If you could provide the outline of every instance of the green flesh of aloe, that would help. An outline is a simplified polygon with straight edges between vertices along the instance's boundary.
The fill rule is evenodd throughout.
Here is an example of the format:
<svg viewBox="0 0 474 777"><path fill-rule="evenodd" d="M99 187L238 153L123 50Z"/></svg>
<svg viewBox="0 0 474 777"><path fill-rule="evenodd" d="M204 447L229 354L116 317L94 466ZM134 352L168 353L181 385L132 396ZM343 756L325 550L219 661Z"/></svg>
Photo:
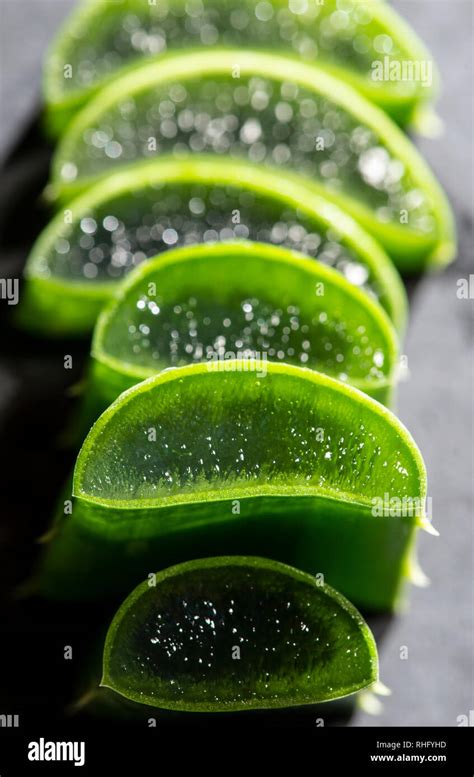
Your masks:
<svg viewBox="0 0 474 777"><path fill-rule="evenodd" d="M151 3L147 0L95 0L83 4L68 20L53 46L46 63L44 83L49 123L54 132L61 129L70 116L100 87L147 57L158 57L168 50L233 45L238 47L273 48L312 63L322 64L351 84L402 122L410 120L417 106L432 99L437 90L437 76L430 56L414 33L393 10L377 0L346 0L342 5L335 0L309 3L280 0L258 3L251 0L241 0L237 7L233 0L214 2L175 0L169 3ZM430 66L430 81L413 72L413 79L379 80L374 70L374 63L387 63L393 73L406 62Z"/></svg>
<svg viewBox="0 0 474 777"><path fill-rule="evenodd" d="M68 205L67 210L57 215L35 244L26 267L27 282L20 316L21 324L50 335L67 335L90 331L104 303L110 298L125 275L146 259L169 249L184 245L243 239L250 239L295 249L337 269L351 282L378 299L398 329L403 330L406 313L406 298L400 279L383 250L350 218L322 197L308 191L297 182L279 173L247 163L199 157L188 161L165 159L140 165L131 172L114 175Z"/></svg>
<svg viewBox="0 0 474 777"><path fill-rule="evenodd" d="M378 403L353 388L305 368L267 363L265 377L245 370L243 361L229 362L231 372L211 371L205 363L169 370L126 391L95 423L80 452L74 473L72 514L63 523L51 544L43 564L41 589L52 596L89 596L129 588L143 578L146 569L201 556L234 553L270 556L305 570L323 572L326 580L356 604L374 610L396 606L404 577L410 575L410 563L417 527L423 524L426 477L421 455L411 437L395 416ZM390 517L374 508L395 497L401 509Z"/></svg>
<svg viewBox="0 0 474 777"><path fill-rule="evenodd" d="M240 354L252 365L255 360L261 360L260 370L271 360L306 366L347 382L386 404L391 400L397 361L397 339L388 319L378 304L346 281L340 273L289 250L261 244L241 242L178 249L144 264L131 275L114 300L99 318L93 341L92 385L89 390L103 410L124 390L164 369L204 361L216 368Z"/></svg>
<svg viewBox="0 0 474 777"><path fill-rule="evenodd" d="M201 712L231 711L274 708L316 703L342 697L368 686L378 679L378 663L375 642L367 625L354 607L337 592L296 569L266 559L237 556L191 561L157 574L152 586L149 579L136 588L119 609L109 629L104 651L102 684L133 701L167 709Z"/></svg>
<svg viewBox="0 0 474 777"><path fill-rule="evenodd" d="M396 263L405 271L416 271L426 265L442 265L454 259L455 241L452 214L438 182L412 144L384 113L342 82L325 73L297 61L265 53L236 50L214 50L173 55L137 69L108 86L77 116L60 142L53 163L53 191L75 193L109 172L161 154L187 155L200 152L236 157L300 173L312 188L344 208L386 247Z"/></svg>

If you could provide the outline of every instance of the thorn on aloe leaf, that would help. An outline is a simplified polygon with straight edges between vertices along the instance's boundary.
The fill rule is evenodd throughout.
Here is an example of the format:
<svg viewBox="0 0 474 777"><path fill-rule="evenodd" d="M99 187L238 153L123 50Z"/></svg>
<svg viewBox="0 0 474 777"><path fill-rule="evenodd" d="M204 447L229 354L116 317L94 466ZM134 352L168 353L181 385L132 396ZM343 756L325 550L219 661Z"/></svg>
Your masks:
<svg viewBox="0 0 474 777"><path fill-rule="evenodd" d="M410 582L417 587L422 588L427 588L430 584L430 579L424 572L421 567L415 550L414 550L408 563L407 572L407 577Z"/></svg>
<svg viewBox="0 0 474 777"><path fill-rule="evenodd" d="M97 697L99 692L97 688L92 688L66 707L66 714L71 715L75 715L86 707L90 705Z"/></svg>
<svg viewBox="0 0 474 777"><path fill-rule="evenodd" d="M392 693L391 689L378 679L371 687L369 690L373 693L378 696L382 696L386 697L391 695Z"/></svg>
<svg viewBox="0 0 474 777"><path fill-rule="evenodd" d="M381 714L383 710L383 705L379 698L375 694L372 690L365 690L360 692L357 696L356 704L361 711L373 716L377 716Z"/></svg>
<svg viewBox="0 0 474 777"><path fill-rule="evenodd" d="M431 535L436 537L440 535L439 531L434 527L430 519L425 516L420 516L417 520L417 526L424 531Z"/></svg>

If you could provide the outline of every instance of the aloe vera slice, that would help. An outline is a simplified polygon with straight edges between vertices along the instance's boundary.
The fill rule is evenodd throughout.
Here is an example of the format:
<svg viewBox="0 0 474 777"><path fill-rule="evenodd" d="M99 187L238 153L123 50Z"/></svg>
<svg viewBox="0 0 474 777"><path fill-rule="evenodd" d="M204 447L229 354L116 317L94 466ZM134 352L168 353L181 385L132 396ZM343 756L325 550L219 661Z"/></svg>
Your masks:
<svg viewBox="0 0 474 777"><path fill-rule="evenodd" d="M404 133L380 110L347 85L327 73L291 59L262 52L231 50L214 50L173 55L145 65L106 87L73 121L59 144L53 162L53 190L58 194L88 186L103 175L143 159L167 153L182 155L205 152L236 157L291 170L305 176L313 188L346 209L389 250L395 262L404 270L415 271L426 265L443 265L454 258L454 229L451 211L443 193L431 171Z"/></svg>
<svg viewBox="0 0 474 777"><path fill-rule="evenodd" d="M326 580L357 605L376 610L396 607L404 578L408 576L417 527L424 522L426 475L421 455L408 432L391 412L358 390L309 369L269 362L264 378L238 361L226 363L226 371L212 371L206 363L171 369L126 391L106 410L92 428L78 456L73 479L73 510L65 521L65 535L52 540L43 566L41 588L48 595L90 596L134 586L147 570L201 556L235 553L269 556L311 572L324 574ZM380 510L381 504L394 499L400 508L394 517Z"/></svg>
<svg viewBox="0 0 474 777"><path fill-rule="evenodd" d="M277 708L316 703L346 696L372 684L378 677L377 648L369 628L355 608L336 591L325 585L319 585L314 577L277 562L261 558L230 556L191 561L157 573L153 586L148 579L133 591L118 610L108 631L104 651L102 684L133 701L167 709L208 712Z"/></svg>
<svg viewBox="0 0 474 777"><path fill-rule="evenodd" d="M167 4L145 0L93 0L82 4L66 22L51 48L45 63L44 90L49 122L55 132L61 129L73 113L102 86L148 57L157 57L172 49L234 45L238 47L273 48L311 62L323 64L351 84L402 122L409 121L417 107L431 100L437 91L438 76L429 53L413 31L393 10L377 0L346 0L342 5L335 0L309 3L278 0L262 3L244 0L237 5L231 0L208 3L173 0ZM398 78L382 81L377 79L374 63L384 63L394 76L406 64L427 68L424 78L421 71L409 80Z"/></svg>
<svg viewBox="0 0 474 777"><path fill-rule="evenodd" d="M406 297L398 274L380 246L348 216L326 200L285 175L247 163L209 157L197 157L191 160L164 159L143 163L131 171L119 173L98 184L56 216L40 236L32 250L25 271L27 282L19 317L23 324L48 334L74 334L91 330L104 303L109 300L126 274L145 259L177 246L247 238L289 247L335 267L349 280L378 299L399 330L403 329L406 313Z"/></svg>
<svg viewBox="0 0 474 777"><path fill-rule="evenodd" d="M306 366L347 382L386 404L390 403L394 383L398 349L395 331L379 305L344 279L340 273L286 249L257 243L238 242L178 249L143 264L131 274L114 299L99 318L94 335L92 349L93 361L90 390L103 410L124 390L164 369L203 361L217 369L240 353L252 365L259 359L263 370L268 360Z"/></svg>

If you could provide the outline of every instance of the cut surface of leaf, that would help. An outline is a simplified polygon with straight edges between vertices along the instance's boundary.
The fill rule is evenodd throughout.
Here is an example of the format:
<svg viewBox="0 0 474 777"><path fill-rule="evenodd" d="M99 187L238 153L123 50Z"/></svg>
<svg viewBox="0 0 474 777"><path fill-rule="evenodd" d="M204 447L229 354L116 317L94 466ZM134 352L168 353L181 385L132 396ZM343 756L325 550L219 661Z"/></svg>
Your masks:
<svg viewBox="0 0 474 777"><path fill-rule="evenodd" d="M228 361L228 369L213 371L212 365L200 364L169 371L141 383L124 393L101 417L91 431L80 452L74 475L74 495L93 503L141 507L144 501L160 507L161 499L191 502L201 495L211 501L232 490L262 489L262 493L291 493L295 486L315 496L322 493L367 504L383 487L401 497L419 496L423 480L422 460L413 441L396 417L361 393L330 378L303 368L268 363L265 377L246 369L242 360ZM156 432L157 446L147 433L145 422ZM260 424L266 433L255 434ZM363 451L358 462L355 457L358 449ZM344 422L347 426L346 438L342 433ZM309 448L303 459L301 448ZM319 440L317 428L323 429Z"/></svg>
<svg viewBox="0 0 474 777"><path fill-rule="evenodd" d="M91 330L101 307L110 298L125 275L146 259L169 249L184 245L243 239L251 239L297 250L337 269L352 283L377 298L399 330L403 329L406 313L406 296L399 277L384 251L355 221L331 203L283 173L228 159L216 160L209 156L180 161L172 158L142 163L132 171L115 174L69 204L65 212L59 213L44 231L33 248L26 267L27 282L20 317L24 324L50 334L72 334Z"/></svg>
<svg viewBox="0 0 474 777"><path fill-rule="evenodd" d="M53 129L59 130L71 115L100 87L147 57L157 57L173 49L234 45L238 47L273 48L312 63L323 64L384 108L400 121L408 121L417 105L431 100L437 89L437 74L430 55L415 34L391 8L376 0L346 0L343 7L335 0L327 0L323 3L296 3L274 0L259 5L250 0L242 0L237 7L233 0L201 3L173 0L169 4L151 3L146 0L92 0L81 4L76 12L68 19L56 40L45 63L44 90ZM390 79L382 78L374 67L374 62L394 74Z"/></svg>
<svg viewBox="0 0 474 777"><path fill-rule="evenodd" d="M100 316L93 339L92 391L99 396L104 409L125 389L169 367L205 362L213 369L225 368L225 362L240 354L252 367L258 359L263 373L268 360L306 366L347 382L386 404L390 403L397 362L397 338L388 318L378 304L345 280L341 274L295 252L266 244L239 242L177 249L144 264L134 271L113 301Z"/></svg>
<svg viewBox="0 0 474 777"><path fill-rule="evenodd" d="M205 559L182 564L157 574L151 586L148 580L135 589L118 610L108 632L104 652L102 684L134 701L168 709L203 712L274 708L316 703L342 697L366 687L378 679L378 664L376 646L369 628L355 608L340 594L303 572L267 559L235 556Z"/></svg>
<svg viewBox="0 0 474 777"><path fill-rule="evenodd" d="M236 157L293 171L311 181L312 186L349 212L389 250L395 262L405 270L417 270L426 264L445 264L454 257L454 227L450 207L433 174L408 138L384 113L343 82L325 72L291 59L268 53L225 49L172 55L141 67L108 86L76 117L61 140L53 161L53 183L58 193L87 186L105 174L144 159L168 153L184 155L202 152ZM238 79L232 75L237 62Z"/></svg>
<svg viewBox="0 0 474 777"><path fill-rule="evenodd" d="M217 555L233 552L270 555L306 570L322 570L327 580L356 604L378 610L396 605L418 527L423 519L427 480L421 455L411 437L395 416L377 402L349 386L308 369L268 362L264 378L238 360L226 363L226 372L211 370L204 364L171 369L126 391L102 415L89 434L78 456L73 479L73 511L66 525L77 529L89 544L109 547L113 563L120 570L104 582L103 564L96 587L123 585L129 543L137 547L132 580L150 552L180 562L192 547L198 556L200 546ZM95 573L87 569L90 554L82 553L76 570L69 568L69 575L87 574L86 585L94 585ZM387 514L385 507L393 497L396 508Z"/></svg>

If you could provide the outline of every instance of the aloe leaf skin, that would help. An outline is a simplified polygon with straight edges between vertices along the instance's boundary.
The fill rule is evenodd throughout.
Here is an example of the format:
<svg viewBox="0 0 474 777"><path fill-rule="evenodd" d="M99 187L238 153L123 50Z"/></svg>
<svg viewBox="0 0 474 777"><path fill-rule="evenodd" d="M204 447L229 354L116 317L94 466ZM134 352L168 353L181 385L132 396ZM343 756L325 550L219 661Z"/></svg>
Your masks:
<svg viewBox="0 0 474 777"><path fill-rule="evenodd" d="M116 291L120 282L134 266L148 258L178 246L221 240L251 239L292 248L336 268L351 282L378 300L402 334L407 314L406 295L399 276L385 252L356 222L325 199L284 173L233 160L198 156L190 160L162 159L137 165L132 172L115 174L72 202L50 222L33 247L25 269L25 289L17 320L21 326L49 336L84 335L93 328L100 308Z"/></svg>
<svg viewBox="0 0 474 777"><path fill-rule="evenodd" d="M184 561L190 556L203 557L210 554L242 553L263 554L324 578L358 606L369 612L397 611L403 605L413 542L417 532L417 521L410 518L378 518L358 505L339 505L325 498L313 499L293 497L241 499L235 498L208 505L188 505L181 508L162 509L160 520L164 524L158 537L133 537L134 512L120 511L121 520L128 526L132 536L104 536L91 527L92 519L97 519L97 508L92 509L86 504L73 499L73 516L62 520L55 535L45 549L37 580L39 594L54 600L114 599L136 585L153 566L161 568ZM240 502L240 515L235 517L236 501ZM156 520L156 514L149 513L150 521ZM103 517L110 520L108 510Z"/></svg>
<svg viewBox="0 0 474 777"><path fill-rule="evenodd" d="M60 279L49 278L45 281L35 277L27 277L25 281L24 294L15 319L16 326L38 336L56 340L71 337L77 339L86 338L104 306L110 300L111 288L105 285L94 287L90 284L65 283Z"/></svg>
<svg viewBox="0 0 474 777"><path fill-rule="evenodd" d="M255 51L217 50L185 53L148 64L106 87L73 121L57 148L52 167L52 184L58 194L76 186L87 187L113 170L129 168L141 160L167 154L186 156L194 153L225 154L290 171L311 182L311 186L351 214L387 248L397 266L405 272L416 272L427 266L444 266L455 257L455 228L451 208L437 180L413 144L386 114L344 83L325 72L284 57ZM236 61L239 68L239 79L232 76Z"/></svg>
<svg viewBox="0 0 474 777"><path fill-rule="evenodd" d="M330 701L318 703L313 705L295 706L280 708L273 708L270 714L268 710L254 710L231 712L186 712L170 710L132 701L105 686L87 691L88 695L78 701L79 709L98 724L105 720L132 722L150 727L150 721L155 720L158 728L164 723L171 728L176 727L182 729L183 725L191 725L195 731L196 726L233 727L237 716L245 715L252 726L258 723L258 718L263 714L266 718L271 714L271 723L289 726L300 725L302 715L306 716L309 712L313 721L319 721L319 725L332 726L347 725L357 710L359 697L363 691ZM101 681L99 676L96 685ZM75 705L72 711L77 711Z"/></svg>
<svg viewBox="0 0 474 777"><path fill-rule="evenodd" d="M125 392L98 420L83 446L75 468L73 512L49 547L42 569L42 589L52 596L85 596L105 594L137 582L155 558L155 566L182 561L192 554L262 553L316 574L321 571L327 580L357 605L370 610L392 610L399 604L426 495L426 475L421 456L413 440L393 414L357 390L310 370L268 363L266 378L239 371L238 361L232 373L211 373L204 364L167 371ZM373 509L387 495L412 505L412 511L388 516ZM199 440L210 437L220 443L205 453ZM157 442L147 442L146 429L156 429ZM75 543L82 546L82 553L66 550Z"/></svg>
<svg viewBox="0 0 474 777"><path fill-rule="evenodd" d="M320 702L343 697L371 685L378 677L377 649L372 634L356 609L336 591L300 571L267 559L232 556L190 561L157 574L152 586L149 579L135 589L118 610L108 631L104 652L102 684L137 702L170 709L200 712L279 708Z"/></svg>
<svg viewBox="0 0 474 777"><path fill-rule="evenodd" d="M439 77L431 56L415 33L396 12L383 2L347 2L341 12L335 0L301 6L296 10L285 2L272 0L261 14L252 0L240 3L238 10L233 2L207 3L199 8L175 0L167 7L138 0L110 4L109 0L91 0L82 3L68 19L53 43L45 61L44 76L44 95L47 108L47 126L54 135L62 131L69 120L102 86L140 64L147 57L157 57L174 48L189 48L229 45L240 47L270 48L325 67L382 107L401 123L408 123L419 106L431 101L437 94ZM385 61L393 68L406 62L430 67L431 80L377 80L373 65ZM213 39L206 39L206 30L210 30ZM344 25L337 24L342 12Z"/></svg>

